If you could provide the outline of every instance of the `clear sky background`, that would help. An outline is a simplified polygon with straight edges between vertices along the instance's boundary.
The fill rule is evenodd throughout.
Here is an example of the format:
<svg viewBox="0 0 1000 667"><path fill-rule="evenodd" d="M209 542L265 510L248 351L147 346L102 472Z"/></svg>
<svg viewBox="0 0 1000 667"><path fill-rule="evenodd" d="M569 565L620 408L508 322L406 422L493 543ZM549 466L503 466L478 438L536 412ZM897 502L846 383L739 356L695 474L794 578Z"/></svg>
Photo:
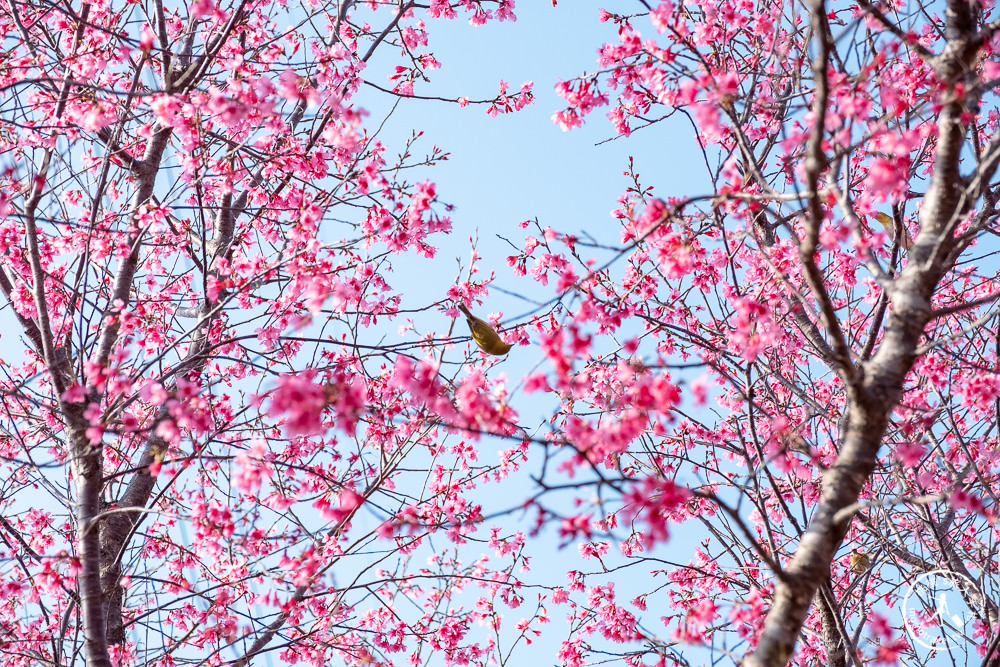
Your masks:
<svg viewBox="0 0 1000 667"><path fill-rule="evenodd" d="M602 110L589 116L584 127L565 133L551 119L552 114L566 105L554 90L555 83L596 69L596 50L604 41L617 42L617 26L597 20L601 6L623 12L642 9L636 0L603 3L592 0L561 1L554 9L548 0L522 0L517 7L518 22L494 22L473 28L464 19L428 21L429 48L444 67L430 73L432 83L417 82L416 94L482 99L495 97L501 78L515 91L527 80L534 81L535 103L520 112L489 118L485 108L414 99L401 103L381 136L389 146L399 146L414 129L426 132L418 148L429 149L432 143L451 153L450 161L425 172L437 183L440 200L454 204L452 238L438 240L442 270L433 276L420 275L427 289L440 287L441 297L454 280L456 255L467 261L470 236L478 235L484 273L495 270L497 287L532 298L547 299L529 278L515 279L504 259L516 251L496 237L502 235L520 248L527 233L517 223L537 217L540 223L571 234L585 230L601 240L618 243L620 224L609 215L630 181L622 175L629 155L635 156L637 169L660 197L707 192L708 187L702 160L686 120L680 115L630 137L595 145L616 135ZM531 310L531 306L494 292L485 307L490 311L503 310L505 321ZM367 68L366 77L384 86L396 56L387 48ZM356 97L359 104L373 110L372 122L389 101L384 94L369 88ZM648 35L654 32L644 17L635 24ZM405 271L404 263L396 262L399 271Z"/></svg>

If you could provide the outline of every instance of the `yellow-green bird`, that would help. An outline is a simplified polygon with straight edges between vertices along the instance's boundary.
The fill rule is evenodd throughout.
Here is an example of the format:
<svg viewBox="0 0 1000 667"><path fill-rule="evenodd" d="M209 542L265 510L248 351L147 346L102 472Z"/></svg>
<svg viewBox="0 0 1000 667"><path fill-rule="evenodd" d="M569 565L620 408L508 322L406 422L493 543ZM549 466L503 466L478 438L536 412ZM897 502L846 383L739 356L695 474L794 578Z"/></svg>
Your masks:
<svg viewBox="0 0 1000 667"><path fill-rule="evenodd" d="M871 564L869 555L863 551L857 551L852 553L850 559L850 569L855 573L862 574L870 568Z"/></svg>
<svg viewBox="0 0 1000 667"><path fill-rule="evenodd" d="M500 338L498 334L487 322L472 315L468 309L464 304L458 303L457 306L465 316L473 339L480 348L486 353L499 356L508 353L512 346L506 343Z"/></svg>
<svg viewBox="0 0 1000 667"><path fill-rule="evenodd" d="M895 232L895 223L893 218L884 212L876 212L874 216L883 226L889 235L890 239L894 238ZM902 244L906 250L910 250L912 246L912 240L908 231L904 225L902 228L903 235Z"/></svg>

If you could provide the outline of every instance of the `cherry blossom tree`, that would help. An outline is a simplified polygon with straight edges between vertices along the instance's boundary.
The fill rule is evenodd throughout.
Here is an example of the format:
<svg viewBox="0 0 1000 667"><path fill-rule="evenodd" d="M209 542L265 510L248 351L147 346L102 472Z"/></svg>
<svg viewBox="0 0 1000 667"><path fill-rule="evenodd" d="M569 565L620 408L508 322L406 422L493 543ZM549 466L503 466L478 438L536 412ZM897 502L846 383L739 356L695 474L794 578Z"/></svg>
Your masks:
<svg viewBox="0 0 1000 667"><path fill-rule="evenodd" d="M573 628L559 655L564 664L580 665L611 652L634 664L708 664L729 655L747 665L935 664L1000 664L997 586L1000 377L1000 276L997 261L999 27L991 2L650 2L638 14L602 13L618 36L600 48L596 72L558 85L567 105L553 119L568 130L603 108L619 136L663 146L663 160L675 159L669 134L686 122L698 140L707 191L657 197L632 164L626 172L632 183L612 213L622 224L618 245L596 243L578 231L541 223L509 262L516 273L556 287L555 306L531 325L550 366L529 376L525 389L555 394L561 406L549 423L547 469L573 473L573 481L549 473L535 502L540 522L556 519L595 568L571 572L567 589L552 597L572 606ZM937 602L906 606L907 594L927 575L951 580L971 615L944 629ZM675 557L666 541L679 530L702 537L690 560ZM591 510L568 514L544 501L559 491L593 503ZM630 602L615 591L642 571L649 579Z"/></svg>
<svg viewBox="0 0 1000 667"><path fill-rule="evenodd" d="M4 344L23 340L23 358L3 362L2 483L0 487L0 650L11 665L251 665L272 657L288 664L506 664L515 654L575 667L615 657L635 667L732 659L746 665L924 663L942 655L1000 665L997 510L1000 319L997 310L998 27L990 3L624 2L599 16L614 37L599 49L596 72L557 85L567 105L552 118L566 130L603 108L622 140L661 144L671 160L671 133L683 123L697 138L706 191L657 196L634 162L623 166L630 184L612 213L621 226L616 243L539 219L508 263L523 292L551 289L547 305L501 329L514 351L536 349L545 360L511 390L488 358L451 331L422 330L415 315L454 316L489 293L476 250L447 295L402 294L390 271L399 260L429 262L452 225L445 195L424 173L449 155L416 133L404 146L387 146L361 92L418 99L438 62L430 46L435 22L463 18L474 25L515 19L512 0L317 2L101 2L52 4L11 0L0 7L7 44L2 60L0 229L3 246ZM905 609L906 592L935 571L962 583L961 596L974 618L944 638L933 606ZM524 572L551 529L591 567L530 589ZM503 82L493 98L444 100L497 115L532 103L531 83L513 91ZM487 517L482 504L491 493L532 514L529 527ZM555 658L531 643L557 615L567 619ZM553 409L543 424L527 424L515 408L522 394ZM512 498L509 476L526 465L536 472L536 488ZM692 558L676 558L680 534L697 536Z"/></svg>

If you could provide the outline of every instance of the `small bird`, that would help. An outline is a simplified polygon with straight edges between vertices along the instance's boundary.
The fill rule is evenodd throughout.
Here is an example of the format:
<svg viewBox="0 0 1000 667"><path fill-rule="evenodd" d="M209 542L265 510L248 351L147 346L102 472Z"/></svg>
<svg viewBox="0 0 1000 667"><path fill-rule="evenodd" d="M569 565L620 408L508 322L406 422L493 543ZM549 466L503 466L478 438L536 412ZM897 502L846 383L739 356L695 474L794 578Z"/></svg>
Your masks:
<svg viewBox="0 0 1000 667"><path fill-rule="evenodd" d="M876 212L874 216L883 226L886 230L891 238L895 238L895 224L893 218L883 212ZM912 240L908 231L904 225L902 228L903 235L902 244L907 251L912 247Z"/></svg>
<svg viewBox="0 0 1000 667"><path fill-rule="evenodd" d="M858 551L851 554L850 563L850 569L857 574L862 574L868 570L871 564L870 559L867 553L863 551Z"/></svg>
<svg viewBox="0 0 1000 667"><path fill-rule="evenodd" d="M458 303L457 306L465 316L473 339L480 348L486 353L499 356L508 353L512 346L506 343L500 338L498 334L487 322L472 315L468 309L464 304Z"/></svg>

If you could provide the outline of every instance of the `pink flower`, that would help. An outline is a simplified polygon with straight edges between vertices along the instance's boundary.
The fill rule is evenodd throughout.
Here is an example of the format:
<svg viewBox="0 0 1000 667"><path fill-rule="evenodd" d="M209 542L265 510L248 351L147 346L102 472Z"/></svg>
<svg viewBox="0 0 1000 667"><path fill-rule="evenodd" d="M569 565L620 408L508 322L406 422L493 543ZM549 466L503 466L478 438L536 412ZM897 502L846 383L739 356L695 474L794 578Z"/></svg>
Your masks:
<svg viewBox="0 0 1000 667"><path fill-rule="evenodd" d="M872 613L869 620L869 627L871 630L872 634L878 637L889 637L894 633L889 623L887 618L877 613Z"/></svg>
<svg viewBox="0 0 1000 667"><path fill-rule="evenodd" d="M197 0L189 6L189 11L193 17L207 16L213 14L216 9L216 5L210 0Z"/></svg>
<svg viewBox="0 0 1000 667"><path fill-rule="evenodd" d="M311 370L297 375L287 374L281 376L278 381L278 386L270 393L271 404L267 414L273 417L285 415L284 430L288 436L304 436L321 434L325 430L322 421L322 412L326 405L326 393L323 387L312 381L316 372Z"/></svg>
<svg viewBox="0 0 1000 667"><path fill-rule="evenodd" d="M427 13L432 18L438 18L453 19L458 15L451 6L450 0L431 0Z"/></svg>
<svg viewBox="0 0 1000 667"><path fill-rule="evenodd" d="M340 524L353 514L358 507L364 502L364 497L360 495L351 489L344 489L338 496L338 503L336 508L321 508L321 513L323 517L337 524Z"/></svg>
<svg viewBox="0 0 1000 667"><path fill-rule="evenodd" d="M874 660L874 664L897 664L899 660L900 654L908 649L909 645L904 636L896 639L891 639L878 646Z"/></svg>
<svg viewBox="0 0 1000 667"><path fill-rule="evenodd" d="M866 182L867 188L874 196L877 201L884 201L905 195L907 189L910 166L910 161L908 157L890 159L881 157L875 158L872 162Z"/></svg>
<svg viewBox="0 0 1000 667"><path fill-rule="evenodd" d="M627 520L633 520L641 517L649 527L643 536L651 543L669 540L668 517L673 515L679 518L678 511L690 497L690 491L668 479L647 478L643 482L632 485L623 498L625 516Z"/></svg>
<svg viewBox="0 0 1000 667"><path fill-rule="evenodd" d="M87 108L81 109L78 118L81 127L89 131L94 132L115 122L118 119L114 112L114 107L109 103L102 102L101 100L93 100Z"/></svg>
<svg viewBox="0 0 1000 667"><path fill-rule="evenodd" d="M914 467L918 465L926 452L926 447L922 444L918 442L903 442L895 446L893 450L893 454L900 464L907 467Z"/></svg>
<svg viewBox="0 0 1000 667"><path fill-rule="evenodd" d="M155 405L163 405L169 397L169 394L161 384L156 382L149 382L140 389L140 396L143 400Z"/></svg>
<svg viewBox="0 0 1000 667"><path fill-rule="evenodd" d="M244 119L248 114L249 110L246 105L227 96L217 89L210 90L210 101L208 106L209 110L216 114L223 123L228 126L235 125Z"/></svg>
<svg viewBox="0 0 1000 667"><path fill-rule="evenodd" d="M547 392L551 390L544 372L539 372L528 375L524 380L523 390L527 393L533 393L539 391Z"/></svg>
<svg viewBox="0 0 1000 667"><path fill-rule="evenodd" d="M153 48L155 41L155 34L149 24L145 24L141 30L140 43L140 49L144 51L148 52Z"/></svg>
<svg viewBox="0 0 1000 667"><path fill-rule="evenodd" d="M586 539L590 539L591 535L591 530L590 525L593 515L589 513L585 515L580 515L563 519L559 531L559 536L567 539L559 546L561 548L567 545L579 537Z"/></svg>
<svg viewBox="0 0 1000 667"><path fill-rule="evenodd" d="M691 611L689 618L703 627L707 627L714 619L718 617L717 607L713 601L705 599L698 606Z"/></svg>
<svg viewBox="0 0 1000 667"><path fill-rule="evenodd" d="M695 405L700 406L704 406L707 401L709 380L707 376L703 375L692 381L690 385Z"/></svg>
<svg viewBox="0 0 1000 667"><path fill-rule="evenodd" d="M304 101L310 106L315 106L319 101L319 95L315 88L312 86L307 78L299 76L294 70L286 69L279 77L277 91L279 95L292 102Z"/></svg>
<svg viewBox="0 0 1000 667"><path fill-rule="evenodd" d="M499 0L499 5L496 11L496 18L500 21L516 21L516 17L514 13L515 4L514 0Z"/></svg>
<svg viewBox="0 0 1000 667"><path fill-rule="evenodd" d="M160 125L166 127L173 127L179 124L181 119L182 103L173 97L168 95L157 95L150 103L150 108Z"/></svg>
<svg viewBox="0 0 1000 667"><path fill-rule="evenodd" d="M85 391L82 385L78 383L73 383L62 395L62 400L67 403L78 403L83 402L85 395Z"/></svg>
<svg viewBox="0 0 1000 667"><path fill-rule="evenodd" d="M261 440L255 440L249 452L241 450L234 458L236 469L233 479L233 484L236 488L245 493L253 493L260 489L263 480L270 477L273 473L273 469L270 464L265 458L268 452L265 443Z"/></svg>
<svg viewBox="0 0 1000 667"><path fill-rule="evenodd" d="M896 664L902 652L910 648L905 637L893 639L894 631L887 619L879 614L873 612L868 624L873 636L878 639L876 653L873 663L878 664Z"/></svg>
<svg viewBox="0 0 1000 667"><path fill-rule="evenodd" d="M973 495L962 489L956 488L947 497L948 502L956 509L964 509L981 514L985 514L985 508L981 499L977 496Z"/></svg>

